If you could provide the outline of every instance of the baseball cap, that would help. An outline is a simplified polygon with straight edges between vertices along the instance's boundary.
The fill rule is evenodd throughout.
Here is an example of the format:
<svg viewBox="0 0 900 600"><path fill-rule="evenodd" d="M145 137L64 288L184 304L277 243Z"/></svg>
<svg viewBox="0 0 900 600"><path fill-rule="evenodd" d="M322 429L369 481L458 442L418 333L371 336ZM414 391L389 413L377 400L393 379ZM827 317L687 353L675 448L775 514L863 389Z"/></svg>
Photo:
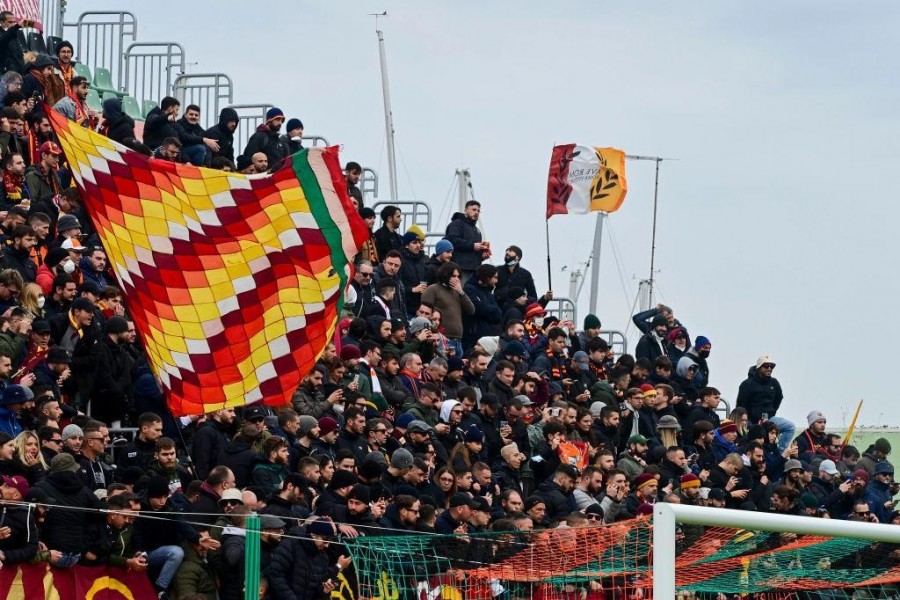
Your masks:
<svg viewBox="0 0 900 600"><path fill-rule="evenodd" d="M60 155L63 153L61 149L54 141L48 141L40 145L39 151L42 153L48 153L56 155Z"/></svg>

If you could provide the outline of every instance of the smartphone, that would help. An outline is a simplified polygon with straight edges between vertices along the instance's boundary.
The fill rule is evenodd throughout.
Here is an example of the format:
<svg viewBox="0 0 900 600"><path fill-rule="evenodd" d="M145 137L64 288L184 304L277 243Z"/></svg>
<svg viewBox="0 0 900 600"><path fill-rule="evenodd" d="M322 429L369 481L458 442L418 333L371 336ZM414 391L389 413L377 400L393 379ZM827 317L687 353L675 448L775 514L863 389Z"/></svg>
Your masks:
<svg viewBox="0 0 900 600"><path fill-rule="evenodd" d="M552 417L559 417L561 413L561 408L552 408L550 413Z"/></svg>
<svg viewBox="0 0 900 600"><path fill-rule="evenodd" d="M360 375L359 374L355 374L353 378L353 383L359 384Z"/></svg>
<svg viewBox="0 0 900 600"><path fill-rule="evenodd" d="M769 416L768 413L764 413L766 412L762 413L762 420L764 421L768 421Z"/></svg>
<svg viewBox="0 0 900 600"><path fill-rule="evenodd" d="M500 428L503 429L507 427L508 427L509 424L508 421L502 420L500 422Z"/></svg>

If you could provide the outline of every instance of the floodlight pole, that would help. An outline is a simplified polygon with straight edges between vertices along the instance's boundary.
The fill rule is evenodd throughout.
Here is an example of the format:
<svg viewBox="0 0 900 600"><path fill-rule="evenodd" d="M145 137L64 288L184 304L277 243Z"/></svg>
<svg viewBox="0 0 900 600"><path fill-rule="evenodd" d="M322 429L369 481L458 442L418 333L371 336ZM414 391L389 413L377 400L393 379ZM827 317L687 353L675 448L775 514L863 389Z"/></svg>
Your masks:
<svg viewBox="0 0 900 600"><path fill-rule="evenodd" d="M383 32L377 29L376 32L378 38L383 95L387 151L388 168L390 195L391 202L398 201L396 163L394 141L394 128L391 105L387 67L384 39ZM386 13L375 16L386 16Z"/></svg>

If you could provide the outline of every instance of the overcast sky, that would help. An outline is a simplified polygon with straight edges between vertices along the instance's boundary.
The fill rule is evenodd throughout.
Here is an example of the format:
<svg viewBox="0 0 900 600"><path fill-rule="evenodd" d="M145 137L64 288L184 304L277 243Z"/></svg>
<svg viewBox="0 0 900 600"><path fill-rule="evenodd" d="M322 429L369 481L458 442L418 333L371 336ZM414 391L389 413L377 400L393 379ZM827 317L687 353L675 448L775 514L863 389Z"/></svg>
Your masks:
<svg viewBox="0 0 900 600"><path fill-rule="evenodd" d="M817 0L757 3L718 0L683 3L542 2L278 1L195 0L186 3L70 0L67 22L86 10L131 10L138 19L138 41L178 41L186 48L190 72L227 72L235 82L235 103L272 102L303 121L307 132L344 146L343 157L379 170L382 201L388 198L379 61L374 19L366 13L389 11L379 24L385 33L396 131L400 196L429 202L445 227L453 170L469 167L487 234L498 253L510 243L521 245L541 292L547 287L543 220L549 155L554 142L623 147L628 153L678 158L661 164L657 266L658 299L670 305L691 333L712 339L711 381L730 400L759 354L771 353L786 397L780 413L805 428L807 411L821 408L835 427L865 398L861 423L900 424L900 403L890 402L890 365L896 353L890 316L899 288L893 271L898 208L894 198L898 144L897 28L900 4L884 0L865 3L865 10L843 2ZM628 163L629 194L620 211L612 216L601 260L600 315L605 328L625 329L639 280L648 277L653 185L653 163ZM556 216L550 222L554 291L568 293L568 269L576 268L590 255L594 216ZM587 313L590 281L581 294L580 315ZM622 270L620 278L610 240L614 240Z"/></svg>

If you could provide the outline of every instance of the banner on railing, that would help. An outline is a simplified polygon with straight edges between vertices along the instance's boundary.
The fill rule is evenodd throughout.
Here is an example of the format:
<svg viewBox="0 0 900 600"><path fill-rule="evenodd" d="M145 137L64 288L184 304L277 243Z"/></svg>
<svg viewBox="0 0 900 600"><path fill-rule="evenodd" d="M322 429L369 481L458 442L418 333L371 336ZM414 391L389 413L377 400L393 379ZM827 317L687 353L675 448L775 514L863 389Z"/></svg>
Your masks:
<svg viewBox="0 0 900 600"><path fill-rule="evenodd" d="M0 570L0 597L9 600L43 600L47 598L57 598L61 600L155 600L157 596L151 583L145 573L110 567L90 567L78 566L67 569L50 568L46 563L33 564L5 565Z"/></svg>
<svg viewBox="0 0 900 600"><path fill-rule="evenodd" d="M32 21L33 25L29 23L28 26L43 32L43 22L38 0L0 0L0 10L13 12L18 21Z"/></svg>

